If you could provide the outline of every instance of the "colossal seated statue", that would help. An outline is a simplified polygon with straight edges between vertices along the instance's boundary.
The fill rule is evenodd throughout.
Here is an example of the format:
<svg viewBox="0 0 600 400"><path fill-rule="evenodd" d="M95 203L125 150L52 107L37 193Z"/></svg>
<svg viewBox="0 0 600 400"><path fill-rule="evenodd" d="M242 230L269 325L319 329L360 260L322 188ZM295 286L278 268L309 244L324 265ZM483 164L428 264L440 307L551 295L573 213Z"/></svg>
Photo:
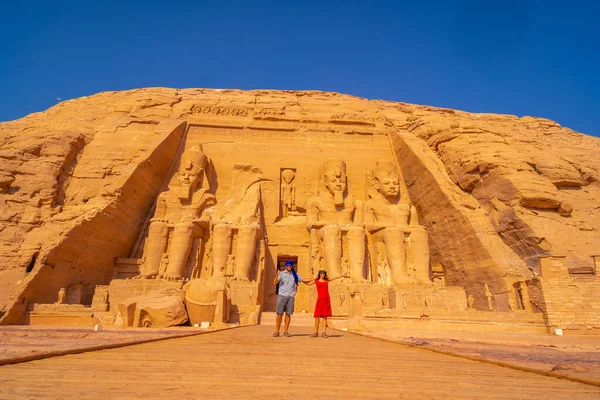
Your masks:
<svg viewBox="0 0 600 400"><path fill-rule="evenodd" d="M371 185L370 198L365 205L365 227L371 234L378 253L385 253L391 276L391 283L398 284L431 284L429 273L429 251L427 233L424 227L420 226L416 223L416 209L409 204L401 202L399 189L400 185L399 177L394 164L388 161L378 161L371 175ZM379 283L390 283L386 272L379 267L375 281ZM372 259L376 256L371 254Z"/></svg>
<svg viewBox="0 0 600 400"><path fill-rule="evenodd" d="M157 277L169 280L182 279L194 240L202 237L209 226L210 218L216 200L213 194L203 187L207 158L203 152L202 146L197 144L182 154L177 180L173 181L167 190L159 195L157 202L154 216L150 221L148 236L146 240L142 264L140 268L140 278L153 278Z"/></svg>
<svg viewBox="0 0 600 400"><path fill-rule="evenodd" d="M214 219L212 255L213 259L213 276L225 276L228 260L234 260L233 279L247 281L253 278L252 270L255 265L258 240L261 240L262 233L261 220L261 199L260 184L262 177L262 172L257 168L250 165L234 165L233 180L229 196L222 209L216 213ZM235 241L235 249L232 248Z"/></svg>
<svg viewBox="0 0 600 400"><path fill-rule="evenodd" d="M347 194L347 186L346 165L344 161L336 159L331 159L323 163L321 170L317 196L310 198L307 203L307 220L311 238L311 251L314 262L313 269L319 270L322 255L325 267L329 272L330 276L336 276L348 272L352 281L364 281L365 239L364 229L362 225L363 219L362 203L354 198L353 194ZM342 256L347 256L349 271L342 271ZM347 246L343 246L343 235L347 236Z"/></svg>

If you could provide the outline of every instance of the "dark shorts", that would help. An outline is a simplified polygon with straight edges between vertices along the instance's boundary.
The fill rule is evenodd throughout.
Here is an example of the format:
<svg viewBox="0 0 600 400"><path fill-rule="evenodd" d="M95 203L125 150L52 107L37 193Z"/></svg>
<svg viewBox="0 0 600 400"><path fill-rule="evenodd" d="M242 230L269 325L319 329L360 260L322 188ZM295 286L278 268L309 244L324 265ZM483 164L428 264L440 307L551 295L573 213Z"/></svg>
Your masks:
<svg viewBox="0 0 600 400"><path fill-rule="evenodd" d="M278 295L277 301L276 304L276 314L283 314L284 312L289 315L293 315L294 307L294 297L292 296L284 296Z"/></svg>

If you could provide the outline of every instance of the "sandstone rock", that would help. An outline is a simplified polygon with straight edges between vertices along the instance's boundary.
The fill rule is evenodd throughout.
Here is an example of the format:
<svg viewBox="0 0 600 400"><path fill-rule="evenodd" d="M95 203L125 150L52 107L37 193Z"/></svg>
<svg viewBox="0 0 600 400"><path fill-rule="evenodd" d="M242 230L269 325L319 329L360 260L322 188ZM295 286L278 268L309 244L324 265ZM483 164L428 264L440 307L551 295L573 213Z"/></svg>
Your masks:
<svg viewBox="0 0 600 400"><path fill-rule="evenodd" d="M118 92L108 92L60 103L44 112L0 124L0 305L1 323L18 323L31 303L54 303L59 288L82 284L81 302L90 306L95 286L110 284L115 257L141 258L146 230L158 194L166 190L177 168L179 155L190 139L203 141L205 152L213 158L216 180L210 185L219 205L225 204L235 182L233 164L260 167L261 212L268 240L285 254L308 244L307 232L295 233L308 199L315 195L318 167L326 158L342 156L348 165L348 186L358 199L366 202L365 173L379 159L397 162L402 182L399 194L415 206L419 224L428 229L431 263L442 265L446 284L464 287L478 305L488 303L480 284L485 281L494 297L507 292L506 278L523 281L539 270L539 255L562 254L570 268L588 267L600 241L600 215L597 211L600 169L600 139L578 133L545 119L504 115L480 114L401 103L373 101L335 93L308 91L255 91L153 88ZM294 170L296 212L281 221L280 170ZM259 297L268 297L267 289L261 287ZM297 259L308 265L302 254Z"/></svg>

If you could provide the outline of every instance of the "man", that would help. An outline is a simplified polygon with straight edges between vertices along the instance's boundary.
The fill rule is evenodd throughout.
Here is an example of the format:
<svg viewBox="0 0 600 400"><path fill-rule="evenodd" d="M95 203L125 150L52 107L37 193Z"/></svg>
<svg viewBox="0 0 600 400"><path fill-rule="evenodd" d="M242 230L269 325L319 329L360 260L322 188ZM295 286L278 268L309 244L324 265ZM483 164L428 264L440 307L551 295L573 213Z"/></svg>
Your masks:
<svg viewBox="0 0 600 400"><path fill-rule="evenodd" d="M292 336L288 332L291 319L294 309L294 301L298 283L303 282L303 278L299 276L293 268L293 262L289 260L285 262L285 271L278 271L276 276L274 279L273 284L279 286L278 295L276 306L276 331L273 335L273 337L280 337L280 330L283 314L285 314L284 336L288 337Z"/></svg>

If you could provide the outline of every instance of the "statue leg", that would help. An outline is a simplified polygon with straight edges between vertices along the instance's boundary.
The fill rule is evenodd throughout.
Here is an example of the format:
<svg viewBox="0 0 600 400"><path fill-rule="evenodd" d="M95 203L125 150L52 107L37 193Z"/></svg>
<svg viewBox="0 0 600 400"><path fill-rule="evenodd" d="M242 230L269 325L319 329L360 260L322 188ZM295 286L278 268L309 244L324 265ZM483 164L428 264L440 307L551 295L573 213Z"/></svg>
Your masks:
<svg viewBox="0 0 600 400"><path fill-rule="evenodd" d="M432 285L430 277L430 258L427 231L423 228L411 229L410 239L411 257L412 263L415 273L415 278L419 284Z"/></svg>
<svg viewBox="0 0 600 400"><path fill-rule="evenodd" d="M214 226L213 237L212 255L213 257L213 272L212 276L224 277L228 258L231 250L232 240L232 233L230 225L226 224L219 224Z"/></svg>
<svg viewBox="0 0 600 400"><path fill-rule="evenodd" d="M236 260L234 275L234 278L242 280L250 280L250 274L256 253L256 239L258 226L255 223L250 225L246 225L240 226L238 233L236 253L235 261Z"/></svg>
<svg viewBox="0 0 600 400"><path fill-rule="evenodd" d="M163 278L170 280L177 280L182 278L185 267L188 260L194 237L193 227L194 229L193 222L180 222L175 225L169 253L168 265L164 274Z"/></svg>
<svg viewBox="0 0 600 400"><path fill-rule="evenodd" d="M321 230L323 237L323 253L326 268L328 272L328 276L333 277L338 276L342 274L341 269L342 244L341 241L341 228L337 225L328 225L321 228Z"/></svg>
<svg viewBox="0 0 600 400"><path fill-rule="evenodd" d="M168 223L155 221L150 224L147 240L146 238L146 248L144 253L145 257L144 263L141 267L140 276L142 278L153 278L158 275L162 257L166 250L168 239Z"/></svg>
<svg viewBox="0 0 600 400"><path fill-rule="evenodd" d="M391 270L392 280L395 284L413 284L417 282L408 275L408 268L406 256L406 251L404 239L404 230L398 227L389 227L384 229L383 234L387 258L390 269Z"/></svg>
<svg viewBox="0 0 600 400"><path fill-rule="evenodd" d="M347 235L348 239L348 256L350 267L350 278L356 282L361 282L365 280L364 273L365 249L365 233L363 228L359 226L354 226L349 228Z"/></svg>

